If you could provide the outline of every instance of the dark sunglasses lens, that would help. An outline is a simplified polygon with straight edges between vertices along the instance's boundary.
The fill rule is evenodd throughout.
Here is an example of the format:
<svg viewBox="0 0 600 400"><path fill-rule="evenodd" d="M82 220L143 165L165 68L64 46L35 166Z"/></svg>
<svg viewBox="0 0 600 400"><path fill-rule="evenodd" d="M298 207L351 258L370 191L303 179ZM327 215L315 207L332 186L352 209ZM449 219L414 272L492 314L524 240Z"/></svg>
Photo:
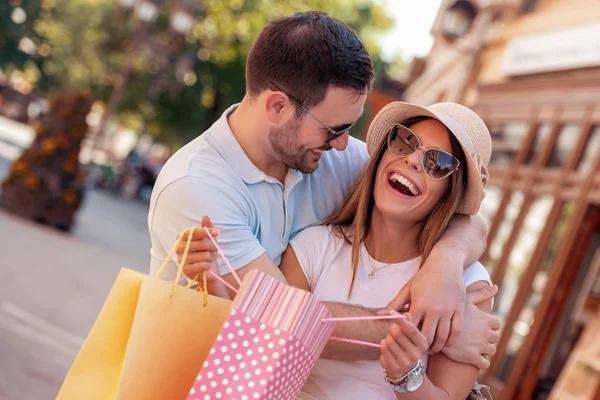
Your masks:
<svg viewBox="0 0 600 400"><path fill-rule="evenodd" d="M433 149L430 149L425 152L424 163L425 172L431 177L435 179L441 179L450 175L458 166L458 162L455 157L445 151Z"/></svg>
<svg viewBox="0 0 600 400"><path fill-rule="evenodd" d="M415 152L420 146L418 137L414 133L407 129L398 125L391 129L393 130L390 133L388 144L391 152L397 156L407 156Z"/></svg>

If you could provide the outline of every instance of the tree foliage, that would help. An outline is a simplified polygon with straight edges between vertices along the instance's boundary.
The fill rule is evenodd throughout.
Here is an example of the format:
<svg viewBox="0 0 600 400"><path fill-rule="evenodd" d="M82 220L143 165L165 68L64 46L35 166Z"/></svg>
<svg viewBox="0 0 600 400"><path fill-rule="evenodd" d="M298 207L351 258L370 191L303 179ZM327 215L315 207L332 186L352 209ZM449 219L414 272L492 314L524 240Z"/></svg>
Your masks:
<svg viewBox="0 0 600 400"><path fill-rule="evenodd" d="M159 10L159 17L149 26L141 24L132 13L117 6L116 2L97 0L48 0L40 1L26 0L27 4L38 6L30 11L33 20L16 28L4 16L10 13L11 6L0 6L0 32L6 43L11 43L11 52L0 53L0 67L10 62L18 68L33 59L31 55L19 55L15 42L29 30L38 50L34 58L38 71L36 84L40 89L49 93L66 88L90 89L97 99L106 101L124 68L130 68L131 76L119 108L119 116L122 123L150 133L161 141L177 146L196 136L211 124L230 104L241 100L245 92L244 75L245 58L253 41L270 18L286 15L301 10L317 9L325 11L343 21L357 31L376 61L380 50L377 44L378 35L391 27L392 22L382 7L364 0L291 0L287 3L276 0L196 0L201 7L201 13L193 27L185 37L180 37L169 29L170 2L164 2ZM44 56L40 56L39 49L43 47Z"/></svg>

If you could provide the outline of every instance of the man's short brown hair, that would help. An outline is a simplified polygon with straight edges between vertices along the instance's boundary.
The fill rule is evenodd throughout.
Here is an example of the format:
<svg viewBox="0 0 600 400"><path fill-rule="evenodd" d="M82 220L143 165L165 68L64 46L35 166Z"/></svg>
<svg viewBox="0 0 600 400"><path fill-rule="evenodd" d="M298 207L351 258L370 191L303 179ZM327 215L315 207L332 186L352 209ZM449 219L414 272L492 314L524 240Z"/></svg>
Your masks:
<svg viewBox="0 0 600 400"><path fill-rule="evenodd" d="M248 56L246 66L246 88L250 96L258 95L267 89L275 90L273 83L292 96L308 109L323 101L329 86L355 89L360 95L371 90L374 78L373 66L369 55L356 33L342 22L322 12L298 12L298 13L271 21L262 31L253 45Z"/></svg>

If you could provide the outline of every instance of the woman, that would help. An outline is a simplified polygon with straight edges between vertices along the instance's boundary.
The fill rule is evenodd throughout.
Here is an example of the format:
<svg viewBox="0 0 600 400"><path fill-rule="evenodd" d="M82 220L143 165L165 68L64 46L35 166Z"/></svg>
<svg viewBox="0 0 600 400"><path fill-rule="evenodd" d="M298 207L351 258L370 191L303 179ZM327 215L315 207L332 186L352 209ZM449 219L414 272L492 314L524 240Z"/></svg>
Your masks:
<svg viewBox="0 0 600 400"><path fill-rule="evenodd" d="M341 209L321 226L307 228L294 238L282 258L280 268L289 284L310 291L320 300L355 304L377 309L385 307L398 291L418 270L455 213L475 214L479 208L487 178L486 165L490 158L491 142L489 132L479 117L466 107L450 103L440 103L426 109L410 104L396 102L388 105L375 117L369 129L367 143L370 159L357 183ZM381 343L381 357L379 361L384 370L384 380L377 361L343 361L319 359L302 391L319 399L466 399L479 373L476 367L455 362L440 353L427 357L427 341L407 314L407 318L390 324L389 335ZM464 278L467 289L478 289L490 283L489 275L481 264L477 263L465 269ZM490 301L478 306L490 313Z"/></svg>

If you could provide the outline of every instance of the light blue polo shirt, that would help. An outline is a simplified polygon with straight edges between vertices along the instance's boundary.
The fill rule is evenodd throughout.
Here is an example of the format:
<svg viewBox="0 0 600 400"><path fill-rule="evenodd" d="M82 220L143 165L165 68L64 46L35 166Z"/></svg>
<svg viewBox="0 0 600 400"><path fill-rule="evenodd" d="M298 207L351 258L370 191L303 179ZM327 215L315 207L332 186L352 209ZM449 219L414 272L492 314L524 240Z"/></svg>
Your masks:
<svg viewBox="0 0 600 400"><path fill-rule="evenodd" d="M171 157L160 172L152 193L148 221L151 240L151 274L155 274L167 256L177 237L184 229L194 226L199 226L202 216L208 215L220 232L218 239L225 255L236 270L243 267L266 252L278 266L282 254L291 239L300 231L307 227L319 224L339 207L352 187L355 179L368 157L364 142L351 137L346 150L341 152L334 150L324 152L320 159L319 167L313 174L304 174L295 170L289 170L283 184L259 170L248 158L229 127L227 116L235 110L235 104L203 134L182 148ZM161 277L168 280L174 280L178 268L173 257ZM229 270L220 259L219 264L222 273L226 274Z"/></svg>

